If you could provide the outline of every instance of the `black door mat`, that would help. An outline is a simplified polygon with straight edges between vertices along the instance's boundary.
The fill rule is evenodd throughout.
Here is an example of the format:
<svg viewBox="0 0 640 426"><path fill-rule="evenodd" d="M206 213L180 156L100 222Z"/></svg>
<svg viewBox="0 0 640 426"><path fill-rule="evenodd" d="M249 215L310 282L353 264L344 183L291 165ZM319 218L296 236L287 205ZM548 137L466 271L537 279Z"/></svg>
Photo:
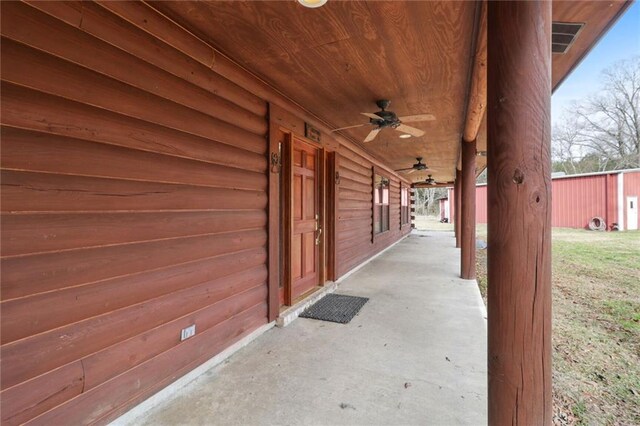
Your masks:
<svg viewBox="0 0 640 426"><path fill-rule="evenodd" d="M362 307L369 299L364 297L351 296L339 294L329 294L305 310L300 317L339 323L346 324L350 322L358 313Z"/></svg>

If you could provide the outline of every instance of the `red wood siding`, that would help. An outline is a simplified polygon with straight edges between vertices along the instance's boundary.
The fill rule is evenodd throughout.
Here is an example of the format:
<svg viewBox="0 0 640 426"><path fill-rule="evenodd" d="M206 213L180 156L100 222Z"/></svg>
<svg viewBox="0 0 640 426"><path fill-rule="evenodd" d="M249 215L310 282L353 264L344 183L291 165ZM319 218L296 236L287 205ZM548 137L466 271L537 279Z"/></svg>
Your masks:
<svg viewBox="0 0 640 426"><path fill-rule="evenodd" d="M268 292L267 237L269 189L267 99L274 91L143 2L29 2L1 2L2 61L1 256L1 419L3 424L105 424L267 322ZM408 233L411 225L400 226L400 181L392 176L390 191L390 230L371 243L371 171L373 158L367 159L326 136L326 148L340 152L336 263L338 277ZM180 330L196 323L196 336L180 343ZM295 117L298 132L305 124ZM270 279L277 283L277 270Z"/></svg>
<svg viewBox="0 0 640 426"><path fill-rule="evenodd" d="M2 2L2 290L1 294L2 336L2 423L9 425L32 420L39 424L104 423L206 360L267 321L267 219L266 102L209 70L214 51L176 26L163 28L165 40L144 31L141 14L156 14L144 4L33 3ZM180 329L196 323L196 336L180 343Z"/></svg>
<svg viewBox="0 0 640 426"><path fill-rule="evenodd" d="M339 159L340 184L338 186L338 214L337 227L338 231L337 252L337 276L340 277L368 258L377 253L410 232L411 228L410 223L400 228L400 180L390 175L390 182L389 231L376 236L374 244L372 240L373 224L372 164L360 156L345 148L341 148Z"/></svg>

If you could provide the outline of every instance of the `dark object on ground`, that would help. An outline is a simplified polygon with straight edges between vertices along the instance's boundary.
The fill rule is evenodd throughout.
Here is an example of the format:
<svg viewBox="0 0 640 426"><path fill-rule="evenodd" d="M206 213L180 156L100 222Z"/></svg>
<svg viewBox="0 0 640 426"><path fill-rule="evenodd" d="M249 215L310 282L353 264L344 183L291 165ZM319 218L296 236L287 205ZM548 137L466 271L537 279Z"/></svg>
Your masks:
<svg viewBox="0 0 640 426"><path fill-rule="evenodd" d="M443 218L439 221L442 223L447 223L449 222L448 218Z"/></svg>
<svg viewBox="0 0 640 426"><path fill-rule="evenodd" d="M603 218L599 217L593 217L590 221L588 225L589 229L593 231L597 230L600 231L605 231L607 228L606 224Z"/></svg>
<svg viewBox="0 0 640 426"><path fill-rule="evenodd" d="M329 294L313 305L305 310L300 316L301 317L333 322L345 324L351 321L369 299L362 297L352 296L337 294Z"/></svg>

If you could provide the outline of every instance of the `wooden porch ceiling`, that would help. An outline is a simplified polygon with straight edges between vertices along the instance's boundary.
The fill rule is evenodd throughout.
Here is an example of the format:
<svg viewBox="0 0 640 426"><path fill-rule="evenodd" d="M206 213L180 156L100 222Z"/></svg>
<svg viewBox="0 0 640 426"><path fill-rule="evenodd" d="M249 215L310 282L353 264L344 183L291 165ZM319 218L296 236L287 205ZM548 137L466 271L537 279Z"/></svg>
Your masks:
<svg viewBox="0 0 640 426"><path fill-rule="evenodd" d="M271 85L334 128L364 123L368 120L359 112L376 112L376 99L391 99L390 109L400 116L427 113L436 115L436 121L410 124L427 132L424 137L403 139L393 129L384 129L373 142L363 145L367 150L395 169L410 167L420 155L433 170L407 175L413 182L423 180L430 174L438 181L450 181L454 179L461 137L464 126L480 2L364 1L330 1L319 9L306 9L293 0L260 2L155 2L150 4ZM553 84L555 88L582 58L626 7L628 2L588 2L554 1L553 21L582 22L586 24L567 54L553 56ZM341 131L342 135L356 142L362 141L371 128L363 127ZM477 150L486 150L486 123L482 124L478 138ZM479 157L478 171L485 167L485 158Z"/></svg>

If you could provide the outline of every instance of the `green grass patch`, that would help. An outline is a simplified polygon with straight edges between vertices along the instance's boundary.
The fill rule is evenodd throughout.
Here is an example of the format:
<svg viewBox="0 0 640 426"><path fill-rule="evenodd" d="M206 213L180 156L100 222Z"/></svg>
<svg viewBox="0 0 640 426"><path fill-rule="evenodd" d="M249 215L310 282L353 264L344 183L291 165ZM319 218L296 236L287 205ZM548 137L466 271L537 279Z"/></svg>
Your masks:
<svg viewBox="0 0 640 426"><path fill-rule="evenodd" d="M557 228L552 231L553 330L553 365L554 413L558 419L564 419L556 424L640 424L640 232L599 232ZM478 282L484 298L488 285L486 274L486 250L477 250ZM486 224L477 228L478 238L486 239Z"/></svg>
<svg viewBox="0 0 640 426"><path fill-rule="evenodd" d="M578 424L584 424L587 411L587 408L585 402L581 400L577 402L572 406L572 412L576 419Z"/></svg>
<svg viewBox="0 0 640 426"><path fill-rule="evenodd" d="M633 333L640 333L640 303L630 300L608 300L603 303L607 311L616 323L626 330Z"/></svg>

